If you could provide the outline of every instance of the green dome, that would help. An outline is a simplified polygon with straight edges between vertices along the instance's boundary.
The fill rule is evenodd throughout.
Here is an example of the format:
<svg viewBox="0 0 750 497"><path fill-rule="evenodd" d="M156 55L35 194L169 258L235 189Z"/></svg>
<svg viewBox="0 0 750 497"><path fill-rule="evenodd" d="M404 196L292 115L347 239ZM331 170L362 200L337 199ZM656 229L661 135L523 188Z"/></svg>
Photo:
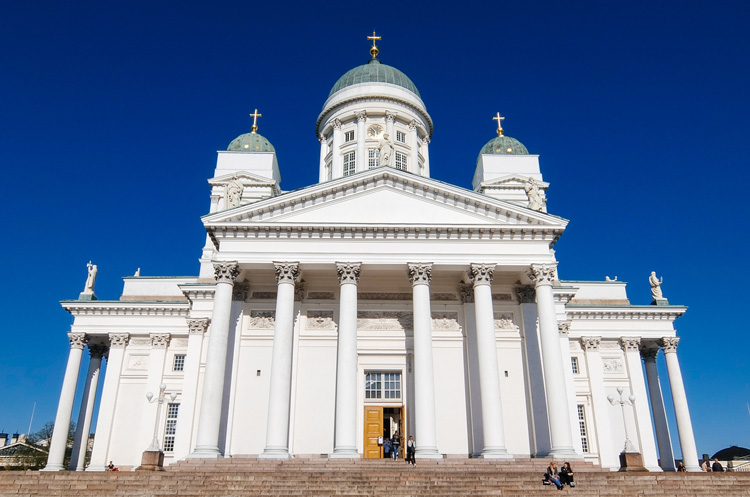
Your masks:
<svg viewBox="0 0 750 497"><path fill-rule="evenodd" d="M367 64L356 67L347 72L338 80L329 93L329 97L340 90L347 87L362 83L376 82L393 84L404 88L412 92L421 98L419 92L414 84L404 73L393 67L382 63L377 59L372 59Z"/></svg>
<svg viewBox="0 0 750 497"><path fill-rule="evenodd" d="M481 154L493 154L516 155L529 155L527 148L519 141L514 138L503 135L494 138L485 144L480 153Z"/></svg>
<svg viewBox="0 0 750 497"><path fill-rule="evenodd" d="M230 143L227 150L232 151L257 152L275 152L273 145L264 137L258 133L250 132L239 136Z"/></svg>

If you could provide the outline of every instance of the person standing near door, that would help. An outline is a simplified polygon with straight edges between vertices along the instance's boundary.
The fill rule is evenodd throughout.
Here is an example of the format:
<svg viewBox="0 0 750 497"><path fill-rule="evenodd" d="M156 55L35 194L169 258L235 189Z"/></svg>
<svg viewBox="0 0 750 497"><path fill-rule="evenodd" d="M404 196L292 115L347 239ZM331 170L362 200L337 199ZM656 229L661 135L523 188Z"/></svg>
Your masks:
<svg viewBox="0 0 750 497"><path fill-rule="evenodd" d="M391 446L391 442L390 440L387 436L383 444L384 454L384 458L390 458Z"/></svg>
<svg viewBox="0 0 750 497"><path fill-rule="evenodd" d="M391 440L391 450L392 458L394 459L398 459L399 455L400 441L400 437L398 431L395 431Z"/></svg>
<svg viewBox="0 0 750 497"><path fill-rule="evenodd" d="M415 467L415 455L416 447L415 442L412 435L410 435L407 441L406 446L406 462L411 464Z"/></svg>

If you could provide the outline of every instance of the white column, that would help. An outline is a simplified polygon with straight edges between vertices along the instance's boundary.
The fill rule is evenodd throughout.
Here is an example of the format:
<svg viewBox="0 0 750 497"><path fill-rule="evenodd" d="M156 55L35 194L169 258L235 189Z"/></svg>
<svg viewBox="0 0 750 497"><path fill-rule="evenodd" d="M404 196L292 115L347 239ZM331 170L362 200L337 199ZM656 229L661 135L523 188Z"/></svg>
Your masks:
<svg viewBox="0 0 750 497"><path fill-rule="evenodd" d="M337 270L340 283L340 303L336 386L335 429L334 451L331 457L338 458L355 458L360 457L357 449L357 363L358 359L357 346L357 286L361 267L360 263L337 263Z"/></svg>
<svg viewBox="0 0 750 497"><path fill-rule="evenodd" d="M368 158L366 154L365 144L366 138L365 132L366 120L366 112L365 110L356 113L357 121L357 134L356 138L357 142L356 165L356 171L359 172L364 171L368 169Z"/></svg>
<svg viewBox="0 0 750 497"><path fill-rule="evenodd" d="M396 141L396 138L394 132L394 128L395 114L388 111L385 112L386 118L386 130L385 132L389 135L389 139L392 143Z"/></svg>
<svg viewBox="0 0 750 497"><path fill-rule="evenodd" d="M410 155L408 167L407 169L414 174L423 175L423 171L420 169L418 157L419 150L417 134L417 122L413 119L409 125L409 135L408 142L410 149Z"/></svg>
<svg viewBox="0 0 750 497"><path fill-rule="evenodd" d="M659 452L660 466L665 471L676 471L670 433L666 414L656 361L659 350L658 348L642 348L641 353L645 366L649 393L653 415L654 425Z"/></svg>
<svg viewBox="0 0 750 497"><path fill-rule="evenodd" d="M107 364L100 402L90 463L86 471L105 471L108 460L110 442L112 434L112 428L118 397L121 370L123 365L125 348L129 341L129 335L125 333L110 333L109 337L110 341L107 357Z"/></svg>
<svg viewBox="0 0 750 497"><path fill-rule="evenodd" d="M565 458L572 459L580 457L574 452L570 420L570 410L560 347L560 342L552 289L552 283L555 278L555 266L539 265L532 265L530 275L535 282L536 296L538 311L542 359L547 397L551 447L549 456L553 458Z"/></svg>
<svg viewBox="0 0 750 497"><path fill-rule="evenodd" d="M430 171L429 152L428 147L431 139L427 136L425 136L422 141L423 147L422 145L421 151L424 161L424 172L423 176L428 177L430 176Z"/></svg>
<svg viewBox="0 0 750 497"><path fill-rule="evenodd" d="M332 121L333 130L332 151L332 179L336 179L343 176L343 158L340 150L342 143L342 132L341 130L342 124L337 118Z"/></svg>
<svg viewBox="0 0 750 497"><path fill-rule="evenodd" d="M299 274L299 263L285 263L275 262L277 285L277 298L276 307L268 408L266 446L263 453L258 457L266 459L284 459L289 458L288 441L289 437L290 402L292 375L292 361L294 326L294 299L295 283Z"/></svg>
<svg viewBox="0 0 750 497"><path fill-rule="evenodd" d="M69 470L74 471L83 471L89 436L100 372L102 357L106 350L105 346L94 344L89 344L90 360L83 395L80 406L76 432L69 466Z"/></svg>
<svg viewBox="0 0 750 497"><path fill-rule="evenodd" d="M205 332L208 328L209 318L191 318L187 320L189 332L187 350L185 360L181 402L179 410L175 436L174 459L179 460L188 455L192 447L193 425L194 421L200 368L201 351Z"/></svg>
<svg viewBox="0 0 750 497"><path fill-rule="evenodd" d="M698 455L685 391L680 367L676 352L678 343L680 339L676 337L666 337L661 339L661 345L664 351L674 408L683 461L688 471L701 471L698 462Z"/></svg>
<svg viewBox="0 0 750 497"><path fill-rule="evenodd" d="M581 344L585 354L589 385L590 390L596 438L601 465L605 468L619 468L618 450L613 445L611 438L610 418L608 412L610 405L607 399L604 383L603 364L600 351L601 337L581 337ZM590 430L590 436L595 434Z"/></svg>
<svg viewBox="0 0 750 497"><path fill-rule="evenodd" d="M638 443L644 466L650 471L662 471L658 463L653 434L654 433L647 397L646 388L640 354L640 337L622 337L620 341L626 360L631 392L635 397L633 409L637 431Z"/></svg>
<svg viewBox="0 0 750 497"><path fill-rule="evenodd" d="M43 471L60 471L65 469L63 465L75 396L83 349L87 341L87 336L83 333L68 333L70 344L69 356L63 381L50 447L47 463Z"/></svg>
<svg viewBox="0 0 750 497"><path fill-rule="evenodd" d="M510 458L505 445L504 426L501 397L500 379L497 352L497 343L495 334L494 313L491 286L495 265L472 264L470 271L473 284L478 357L483 433L484 438L481 456L485 458Z"/></svg>
<svg viewBox="0 0 750 497"><path fill-rule="evenodd" d="M232 297L234 282L239 274L240 270L237 262L214 263L216 286L204 377L195 449L189 457L196 458L216 458L220 456L218 445L224 389Z"/></svg>
<svg viewBox="0 0 750 497"><path fill-rule="evenodd" d="M320 151L320 157L319 180L320 183L324 182L328 180L326 165L327 145L327 141L325 136L322 134L319 135Z"/></svg>
<svg viewBox="0 0 750 497"><path fill-rule="evenodd" d="M435 387L433 365L432 334L432 319L430 297L431 263L409 263L408 268L408 275L413 287L414 362L415 426L416 458L442 458L438 451L437 445L435 407ZM402 440L402 448L406 446L406 442Z"/></svg>
<svg viewBox="0 0 750 497"><path fill-rule="evenodd" d="M139 432L133 435L133 440L139 449L145 450L153 445L153 434L155 424L161 425L161 420L156 420L160 409L157 402L147 402L146 393L150 392L158 398L160 386L164 381L164 373L167 347L171 338L169 333L150 333L151 349L149 354L148 371L145 385L142 395L135 401L141 403L138 410L141 417L141 424Z"/></svg>

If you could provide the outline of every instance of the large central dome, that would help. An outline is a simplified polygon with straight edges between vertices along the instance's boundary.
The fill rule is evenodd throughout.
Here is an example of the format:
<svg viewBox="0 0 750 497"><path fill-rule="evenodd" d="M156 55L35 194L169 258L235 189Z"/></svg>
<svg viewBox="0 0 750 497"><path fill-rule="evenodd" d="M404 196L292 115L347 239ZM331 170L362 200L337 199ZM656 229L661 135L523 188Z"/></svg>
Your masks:
<svg viewBox="0 0 750 497"><path fill-rule="evenodd" d="M366 83L375 82L393 84L409 90L421 98L420 94L413 82L403 73L399 70L391 66L382 63L376 58L371 60L366 64L353 68L342 76L335 84L329 93L329 97L340 90L347 87L362 83Z"/></svg>

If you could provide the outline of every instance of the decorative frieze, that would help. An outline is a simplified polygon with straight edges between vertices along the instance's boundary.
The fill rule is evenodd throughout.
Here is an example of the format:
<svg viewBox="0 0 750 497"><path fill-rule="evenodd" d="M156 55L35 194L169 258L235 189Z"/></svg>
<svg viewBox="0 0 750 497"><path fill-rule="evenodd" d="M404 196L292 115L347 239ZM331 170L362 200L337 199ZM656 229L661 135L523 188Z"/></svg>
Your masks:
<svg viewBox="0 0 750 497"><path fill-rule="evenodd" d="M331 310L308 310L307 315L306 328L312 330L333 330L337 328L334 322L334 312Z"/></svg>
<svg viewBox="0 0 750 497"><path fill-rule="evenodd" d="M640 338L634 337L622 337L620 341L621 341L621 345L624 351L638 351L640 348L640 344L641 342Z"/></svg>
<svg viewBox="0 0 750 497"><path fill-rule="evenodd" d="M233 287L232 300L235 301L245 301L249 293L249 283L245 282L235 283Z"/></svg>
<svg viewBox="0 0 750 497"><path fill-rule="evenodd" d="M531 280L535 282L536 286L545 285L552 285L556 278L556 265L540 264L542 265L532 265L528 274Z"/></svg>
<svg viewBox="0 0 750 497"><path fill-rule="evenodd" d="M674 337L664 337L659 342L665 353L676 352L677 348L680 338Z"/></svg>
<svg viewBox="0 0 750 497"><path fill-rule="evenodd" d="M189 333L191 335L203 335L206 331L208 327L210 320L207 318L192 318L187 320Z"/></svg>
<svg viewBox="0 0 750 497"><path fill-rule="evenodd" d="M273 329L275 325L275 311L271 310L254 310L250 312L249 327L252 329Z"/></svg>
<svg viewBox="0 0 750 497"><path fill-rule="evenodd" d="M497 301L506 302L512 301L513 299L511 294L503 293L493 293L492 296L493 301Z"/></svg>
<svg viewBox="0 0 750 497"><path fill-rule="evenodd" d="M414 294L410 293L399 293L377 292L365 292L358 294L358 300L396 300L401 301L412 300Z"/></svg>
<svg viewBox="0 0 750 497"><path fill-rule="evenodd" d="M606 374L618 374L623 373L624 369L624 363L619 359L606 359L602 361L603 372Z"/></svg>
<svg viewBox="0 0 750 497"><path fill-rule="evenodd" d="M333 292L308 292L307 296L308 300L332 300L336 297Z"/></svg>
<svg viewBox="0 0 750 497"><path fill-rule="evenodd" d="M594 351L599 350L601 342L601 337L581 337L580 341L583 348L588 351L589 350Z"/></svg>
<svg viewBox="0 0 750 497"><path fill-rule="evenodd" d="M432 330L449 331L457 331L461 329L458 320L458 314L454 312L432 312Z"/></svg>
<svg viewBox="0 0 750 497"><path fill-rule="evenodd" d="M71 349L78 349L82 350L86 345L88 338L85 333L77 333L71 332L67 334L69 339Z"/></svg>
<svg viewBox="0 0 750 497"><path fill-rule="evenodd" d="M234 283L240 272L239 266L237 262L213 262L216 283L225 283L234 284Z"/></svg>
<svg viewBox="0 0 750 497"><path fill-rule="evenodd" d="M358 330L409 330L413 329L413 313L404 311L360 311L357 315L357 326Z"/></svg>
<svg viewBox="0 0 750 497"><path fill-rule="evenodd" d="M337 272L340 284L358 284L359 278L360 277L361 263L352 263L349 262L345 263L336 263L337 267Z"/></svg>
<svg viewBox="0 0 750 497"><path fill-rule="evenodd" d="M536 291L534 285L517 285L515 289L516 294L520 303L524 304L529 303L535 303Z"/></svg>
<svg viewBox="0 0 750 497"><path fill-rule="evenodd" d="M299 263L274 262L276 278L278 284L285 283L289 283L294 284L299 275Z"/></svg>
<svg viewBox="0 0 750 497"><path fill-rule="evenodd" d="M513 314L509 313L495 312L494 315L494 326L495 330L508 331L518 331L521 329L515 324Z"/></svg>
<svg viewBox="0 0 750 497"><path fill-rule="evenodd" d="M277 292L252 292L252 298L255 299L271 300L275 300L277 296Z"/></svg>
<svg viewBox="0 0 750 497"><path fill-rule="evenodd" d="M110 348L124 348L128 345L129 341L129 333L109 333L110 344Z"/></svg>
<svg viewBox="0 0 750 497"><path fill-rule="evenodd" d="M431 294L431 301L456 301L457 297L455 293L433 293L435 294Z"/></svg>
<svg viewBox="0 0 750 497"><path fill-rule="evenodd" d="M429 285L431 280L432 263L408 263L408 276L410 281L413 286L418 285Z"/></svg>
<svg viewBox="0 0 750 497"><path fill-rule="evenodd" d="M165 348L168 346L170 339L170 334L166 333L167 334L150 334L151 346L154 348Z"/></svg>
<svg viewBox="0 0 750 497"><path fill-rule="evenodd" d="M483 285L491 285L492 280L496 264L471 264L470 273L471 279L474 286Z"/></svg>

